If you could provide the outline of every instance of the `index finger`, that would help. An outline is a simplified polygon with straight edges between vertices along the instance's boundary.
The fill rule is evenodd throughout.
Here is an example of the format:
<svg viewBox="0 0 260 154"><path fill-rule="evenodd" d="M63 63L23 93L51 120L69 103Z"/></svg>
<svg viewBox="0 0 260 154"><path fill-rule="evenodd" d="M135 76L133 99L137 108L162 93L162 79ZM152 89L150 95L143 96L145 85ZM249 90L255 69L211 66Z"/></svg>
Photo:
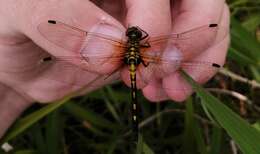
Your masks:
<svg viewBox="0 0 260 154"><path fill-rule="evenodd" d="M197 32L192 32L190 38L186 40L179 42L185 45L185 51L181 51L183 54L183 58L186 60L198 55L208 49L217 38L218 33L221 33L221 39L223 39L227 31L220 26L219 23L222 17L223 12L225 4L223 0L217 0L219 1L211 0L204 1L190 0L184 0L180 1L174 1L172 11L173 24L172 31L174 33L179 33L192 30L196 30L197 27L205 27L205 30Z"/></svg>
<svg viewBox="0 0 260 154"><path fill-rule="evenodd" d="M131 26L137 26L149 34L149 38L150 37L161 35L165 35L170 33L172 25L171 18L170 1L168 0L140 0L126 0L127 14L126 24L128 27ZM129 73L128 72L127 68L126 68L122 71L121 75L124 82L128 85L130 85ZM138 74L136 78L139 78ZM140 85L142 84L137 84Z"/></svg>
<svg viewBox="0 0 260 154"><path fill-rule="evenodd" d="M205 1L191 0L184 0L180 1L174 1L174 3L172 3L172 9L173 31L184 31L188 29L192 29L192 28L201 26L202 24L217 23L220 21L222 16L225 2L225 0L209 0Z"/></svg>

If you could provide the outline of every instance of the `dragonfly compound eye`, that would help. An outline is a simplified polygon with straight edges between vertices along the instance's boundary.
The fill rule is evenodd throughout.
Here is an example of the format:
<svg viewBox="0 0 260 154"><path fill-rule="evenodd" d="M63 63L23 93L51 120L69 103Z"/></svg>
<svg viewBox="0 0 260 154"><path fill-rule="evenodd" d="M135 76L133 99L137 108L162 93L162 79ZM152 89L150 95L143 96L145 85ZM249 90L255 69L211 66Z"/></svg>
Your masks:
<svg viewBox="0 0 260 154"><path fill-rule="evenodd" d="M129 28L128 28L126 32L126 36L133 38L133 37L136 38L141 38L142 36L142 32L136 27L131 27Z"/></svg>

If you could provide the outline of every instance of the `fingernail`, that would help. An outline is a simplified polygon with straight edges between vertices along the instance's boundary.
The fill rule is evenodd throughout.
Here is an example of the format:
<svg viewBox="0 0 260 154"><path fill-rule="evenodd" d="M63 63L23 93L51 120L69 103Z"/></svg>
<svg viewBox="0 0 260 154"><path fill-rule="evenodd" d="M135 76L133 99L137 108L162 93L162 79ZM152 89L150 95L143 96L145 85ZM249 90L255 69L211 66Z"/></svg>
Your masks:
<svg viewBox="0 0 260 154"><path fill-rule="evenodd" d="M168 73L168 75L172 73L176 72L176 70L178 70L181 64L182 59L183 59L181 51L178 49L173 45L169 43L166 47L162 56L163 61L162 62L162 66L163 72L165 72L166 76Z"/></svg>
<svg viewBox="0 0 260 154"><path fill-rule="evenodd" d="M117 27L109 24L103 23L99 23L95 25L89 30L85 40L84 41L83 47L80 54L85 58L86 62L84 63L89 69L99 73L105 74L113 72L118 66L116 61L117 60L110 57L114 55L115 55L120 51L118 50L123 49L118 47L119 46L124 34L121 29Z"/></svg>
<svg viewBox="0 0 260 154"><path fill-rule="evenodd" d="M118 42L122 41L123 35L124 35L123 31L119 28L110 24L104 23L98 23L92 27L87 35L86 40L84 45L83 56L86 54L86 56L96 54L100 54L104 55L108 54L109 55L116 51L114 50L116 49L114 45L118 45L117 40Z"/></svg>

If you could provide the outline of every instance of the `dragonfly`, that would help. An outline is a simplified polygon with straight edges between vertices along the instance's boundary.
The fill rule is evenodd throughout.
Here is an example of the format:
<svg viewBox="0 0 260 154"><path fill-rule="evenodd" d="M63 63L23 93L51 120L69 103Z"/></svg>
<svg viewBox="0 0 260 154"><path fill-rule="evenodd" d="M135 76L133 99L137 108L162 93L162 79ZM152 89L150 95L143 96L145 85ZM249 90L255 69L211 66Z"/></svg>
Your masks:
<svg viewBox="0 0 260 154"><path fill-rule="evenodd" d="M137 26L128 27L126 31L121 31L122 37L120 38L106 34L93 31L86 31L80 28L62 22L57 20L48 20L39 24L38 29L41 35L55 46L74 54L67 56L65 51L64 55L47 56L42 58L41 62L46 63L53 62L57 64L61 64L62 69L68 69L64 64L66 63L78 65L82 66L82 70L104 75L110 76L122 68L126 68L131 90L131 96L132 128L136 138L138 138L139 129L138 126L138 109L139 111L137 96L138 85L140 82L147 84L153 80L155 75L158 78L175 72L180 68L194 70L200 70L207 74L207 72L215 72L222 67L221 65L213 62L201 61L194 61L190 60L194 53L206 50L214 43L219 43L226 36L226 31L216 23L205 24L183 32L152 37L144 30ZM176 55L170 50L166 50L170 47L182 52L181 55ZM207 37L204 42L200 41L202 37ZM114 69L107 71L102 67ZM169 90L172 87L163 87ZM160 97L160 93L158 93L158 97ZM200 77L194 77L198 79ZM216 35L221 35L217 37ZM115 29L116 27L111 28Z"/></svg>

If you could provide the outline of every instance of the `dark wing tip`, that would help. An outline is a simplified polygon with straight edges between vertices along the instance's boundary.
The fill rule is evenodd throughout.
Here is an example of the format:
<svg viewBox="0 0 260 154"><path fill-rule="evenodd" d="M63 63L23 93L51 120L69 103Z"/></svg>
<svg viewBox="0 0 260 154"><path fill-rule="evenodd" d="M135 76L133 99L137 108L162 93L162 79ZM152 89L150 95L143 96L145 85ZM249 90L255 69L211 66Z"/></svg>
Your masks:
<svg viewBox="0 0 260 154"><path fill-rule="evenodd" d="M42 59L44 62L47 61L51 61L52 59L52 57L46 57Z"/></svg>
<svg viewBox="0 0 260 154"><path fill-rule="evenodd" d="M209 27L217 27L219 25L217 24L210 24Z"/></svg>
<svg viewBox="0 0 260 154"><path fill-rule="evenodd" d="M48 20L48 23L52 24L56 24L56 21L54 20Z"/></svg>
<svg viewBox="0 0 260 154"><path fill-rule="evenodd" d="M213 63L212 66L217 68L221 68L221 66L219 64Z"/></svg>

